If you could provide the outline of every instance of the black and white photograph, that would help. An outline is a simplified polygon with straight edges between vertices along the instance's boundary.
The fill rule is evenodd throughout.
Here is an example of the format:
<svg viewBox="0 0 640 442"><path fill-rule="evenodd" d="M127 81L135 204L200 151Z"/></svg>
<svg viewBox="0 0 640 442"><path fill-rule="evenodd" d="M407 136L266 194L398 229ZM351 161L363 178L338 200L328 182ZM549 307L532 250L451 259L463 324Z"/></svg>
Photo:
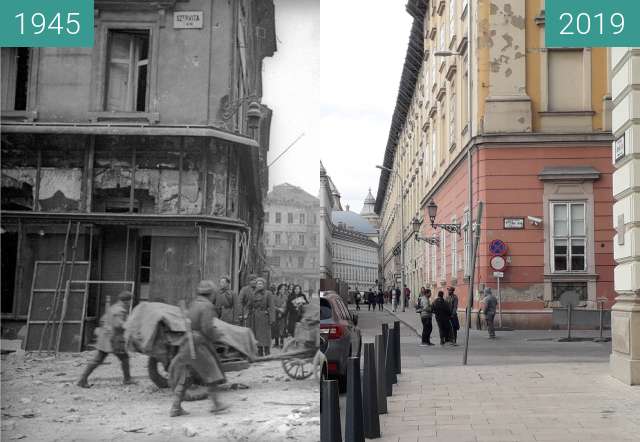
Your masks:
<svg viewBox="0 0 640 442"><path fill-rule="evenodd" d="M94 44L92 48L1 47L2 121L2 440L66 441L121 440L188 440L253 441L320 440L319 381L324 363L319 347L318 213L317 182L302 179L317 167L317 154L311 147L317 104L319 69L319 0L94 0Z"/></svg>

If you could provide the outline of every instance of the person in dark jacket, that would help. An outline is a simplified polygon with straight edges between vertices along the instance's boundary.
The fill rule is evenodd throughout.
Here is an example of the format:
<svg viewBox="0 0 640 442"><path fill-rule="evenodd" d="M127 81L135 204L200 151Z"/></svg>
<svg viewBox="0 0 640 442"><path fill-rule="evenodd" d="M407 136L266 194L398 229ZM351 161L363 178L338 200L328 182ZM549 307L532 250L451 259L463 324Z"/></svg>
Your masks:
<svg viewBox="0 0 640 442"><path fill-rule="evenodd" d="M438 327L440 336L440 342L442 346L449 340L450 334L450 323L451 311L449 306L444 299L444 291L438 291L437 297L432 304L432 312L434 313Z"/></svg>
<svg viewBox="0 0 640 442"><path fill-rule="evenodd" d="M258 356L266 356L270 354L271 337L271 332L272 324L276 321L275 307L272 292L266 289L266 281L262 278L257 278L255 290L248 304L248 326L251 328L258 343Z"/></svg>
<svg viewBox="0 0 640 442"><path fill-rule="evenodd" d="M460 327L459 319L457 314L458 306L458 297L455 293L455 287L448 287L448 295L446 299L451 311L450 323L451 327L451 339L452 345L457 345L457 333Z"/></svg>
<svg viewBox="0 0 640 442"><path fill-rule="evenodd" d="M366 293L368 305L368 310L369 312L372 308L375 312L376 304L376 298L374 293L370 288L369 291Z"/></svg>
<svg viewBox="0 0 640 442"><path fill-rule="evenodd" d="M242 313L238 295L231 290L230 289L231 282L229 277L224 276L219 279L219 289L212 301L218 318L230 324L239 325L239 321Z"/></svg>
<svg viewBox="0 0 640 442"><path fill-rule="evenodd" d="M130 374L130 370L129 357L125 347L124 330L124 326L129 312L132 295L130 291L123 291L118 296L118 301L111 305L101 319L101 327L96 330L97 340L96 349L96 353L93 359L86 368L77 384L81 388L89 388L88 379L89 375L100 365L104 362L109 353L113 353L120 361L124 377L123 384L134 384Z"/></svg>
<svg viewBox="0 0 640 442"><path fill-rule="evenodd" d="M188 413L180 407L190 378L195 372L208 388L209 397L213 405L211 412L215 414L229 407L217 399L217 386L226 381L214 344L219 339L212 320L216 315L214 306L211 301L215 293L215 284L211 281L205 280L200 282L197 288L197 295L186 312L186 316L190 323L191 328L190 332L195 354L191 355L191 346L189 336L185 335L182 341L177 354L173 359L169 367L169 382L174 390L174 399L170 412L170 417L176 417Z"/></svg>
<svg viewBox="0 0 640 442"><path fill-rule="evenodd" d="M361 301L360 294L359 292L355 292L355 293L353 296L356 307L356 310L360 311L360 303Z"/></svg>
<svg viewBox="0 0 640 442"><path fill-rule="evenodd" d="M383 311L384 299L384 293L379 289L376 297L379 311Z"/></svg>
<svg viewBox="0 0 640 442"><path fill-rule="evenodd" d="M242 287L238 295L238 302L240 306L240 316L238 319L238 324L245 327L247 326L248 308L248 303L253 294L255 290L256 285L257 275L253 274L250 274L248 280L248 284Z"/></svg>

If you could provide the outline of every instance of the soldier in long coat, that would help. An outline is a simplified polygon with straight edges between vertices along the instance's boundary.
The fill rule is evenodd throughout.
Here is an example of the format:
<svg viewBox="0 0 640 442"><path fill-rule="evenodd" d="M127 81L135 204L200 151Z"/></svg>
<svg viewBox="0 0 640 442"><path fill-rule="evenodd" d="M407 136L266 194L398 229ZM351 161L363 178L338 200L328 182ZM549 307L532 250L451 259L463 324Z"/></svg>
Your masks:
<svg viewBox="0 0 640 442"><path fill-rule="evenodd" d="M274 347L278 348L278 347L282 348L285 332L286 318L285 314L287 301L286 284L280 284L278 287L274 296L274 306L276 319L272 327L272 336L274 340Z"/></svg>
<svg viewBox="0 0 640 442"><path fill-rule="evenodd" d="M219 285L219 289L213 300L213 302L218 318L230 324L239 325L240 319L242 312L238 296L237 294L230 290L230 278L224 276L220 278Z"/></svg>
<svg viewBox="0 0 640 442"><path fill-rule="evenodd" d="M89 375L100 365L104 362L109 353L113 353L120 361L124 377L123 384L132 384L136 382L131 379L130 370L129 357L126 351L124 333L124 324L127 318L129 312L132 295L130 291L123 291L118 296L118 301L110 306L100 320L101 326L95 332L97 336L96 352L93 359L86 368L77 384L81 388L89 388L88 379Z"/></svg>
<svg viewBox="0 0 640 442"><path fill-rule="evenodd" d="M247 304L248 310L248 325L252 330L258 343L258 356L265 356L270 354L271 336L271 326L275 320L275 311L273 299L273 294L265 288L266 281L262 278L256 278L256 288Z"/></svg>
<svg viewBox="0 0 640 442"><path fill-rule="evenodd" d="M173 359L169 368L169 381L174 390L174 400L170 412L171 417L188 414L181 406L190 376L195 373L199 376L203 383L208 386L208 393L213 405L211 412L216 413L229 407L217 399L217 385L226 381L214 344L217 339L217 334L212 320L216 315L211 299L215 294L215 287L212 281L205 280L200 282L197 288L197 296L191 304L187 313L187 317L190 321L191 327L191 334L195 350L195 358L192 357L190 348L189 337L185 336L182 341L177 354Z"/></svg>
<svg viewBox="0 0 640 442"><path fill-rule="evenodd" d="M249 274L248 284L242 287L238 295L238 298L240 314L238 321L238 325L244 326L248 326L247 322L248 308L248 304L255 290L257 276L254 274Z"/></svg>

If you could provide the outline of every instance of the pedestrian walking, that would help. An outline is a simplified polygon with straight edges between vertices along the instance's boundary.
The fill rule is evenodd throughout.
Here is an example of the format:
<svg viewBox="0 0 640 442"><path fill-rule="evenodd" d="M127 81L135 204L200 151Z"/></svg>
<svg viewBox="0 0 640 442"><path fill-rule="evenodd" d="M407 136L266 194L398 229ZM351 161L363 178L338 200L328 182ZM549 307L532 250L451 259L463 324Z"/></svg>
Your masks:
<svg viewBox="0 0 640 442"><path fill-rule="evenodd" d="M381 289L379 289L377 295L376 299L377 301L379 311L383 311L384 299L384 294Z"/></svg>
<svg viewBox="0 0 640 442"><path fill-rule="evenodd" d="M251 328L258 343L258 356L266 356L270 354L271 336L271 327L275 319L275 307L272 292L266 289L266 281L260 277L256 279L256 287L248 304L248 325Z"/></svg>
<svg viewBox="0 0 640 442"><path fill-rule="evenodd" d="M451 311L450 323L451 325L451 339L452 345L457 345L457 334L460 327L459 319L457 314L459 298L455 293L455 287L448 287L448 295L446 299Z"/></svg>
<svg viewBox="0 0 640 442"><path fill-rule="evenodd" d="M238 320L238 324L245 327L247 326L248 308L248 303L252 296L256 286L257 275L251 273L249 276L247 285L243 286L240 291L238 295L238 301L240 305L240 316Z"/></svg>
<svg viewBox="0 0 640 442"><path fill-rule="evenodd" d="M76 385L83 388L89 388L88 379L89 375L99 366L104 362L109 353L113 353L120 361L123 374L123 384L135 384L130 375L130 369L129 356L126 351L124 333L124 326L129 312L132 295L130 291L123 291L118 294L118 300L110 306L100 320L101 325L95 332L97 337L96 352L92 360L85 369L80 379Z"/></svg>
<svg viewBox="0 0 640 442"><path fill-rule="evenodd" d="M491 339L496 339L494 322L497 306L497 301L496 297L492 293L492 288L486 287L484 291L485 296L482 301L483 307L483 311L485 315L485 320L490 340Z"/></svg>
<svg viewBox="0 0 640 442"><path fill-rule="evenodd" d="M407 305L408 307L410 300L411 291L405 284L404 287L404 294L403 292L404 298L404 307L406 308ZM403 307L403 310L404 312L404 308Z"/></svg>
<svg viewBox="0 0 640 442"><path fill-rule="evenodd" d="M432 304L432 312L434 313L438 327L440 336L440 341L441 345L445 345L446 342L450 340L450 320L451 314L450 307L444 299L444 291L438 291L437 297Z"/></svg>
<svg viewBox="0 0 640 442"><path fill-rule="evenodd" d="M231 282L229 277L224 276L219 279L219 288L212 300L218 318L230 324L239 325L239 319L242 314L240 303L237 295L232 291L230 289Z"/></svg>
<svg viewBox="0 0 640 442"><path fill-rule="evenodd" d="M212 321L216 314L212 300L215 295L215 286L213 282L208 280L202 280L196 289L197 295L186 313L191 325L191 329L183 340L176 355L169 366L169 383L174 391L174 399L170 411L170 418L188 414L181 406L188 385L195 374L206 385L209 398L212 403L211 413L217 413L226 410L229 406L219 401L217 394L217 385L224 383L226 379L219 360L215 346L218 336Z"/></svg>
<svg viewBox="0 0 640 442"><path fill-rule="evenodd" d="M421 346L430 346L435 345L431 343L430 338L432 331L432 308L430 300L431 294L431 290L424 287L422 287L420 296L417 303L416 310L420 315L420 318L423 326L421 340Z"/></svg>
<svg viewBox="0 0 640 442"><path fill-rule="evenodd" d="M285 334L286 316L286 305L287 301L286 284L280 284L275 291L274 300L275 320L272 326L272 336L274 340L274 348L282 348Z"/></svg>
<svg viewBox="0 0 640 442"><path fill-rule="evenodd" d="M395 288L393 288L391 292L392 302L392 311L396 313L398 300L399 294L399 289Z"/></svg>
<svg viewBox="0 0 640 442"><path fill-rule="evenodd" d="M354 294L354 299L356 306L356 310L360 310L360 302L361 300L359 291Z"/></svg>
<svg viewBox="0 0 640 442"><path fill-rule="evenodd" d="M366 294L367 298L368 306L368 310L369 312L372 308L374 312L376 308L376 298L374 293L372 289L369 289Z"/></svg>

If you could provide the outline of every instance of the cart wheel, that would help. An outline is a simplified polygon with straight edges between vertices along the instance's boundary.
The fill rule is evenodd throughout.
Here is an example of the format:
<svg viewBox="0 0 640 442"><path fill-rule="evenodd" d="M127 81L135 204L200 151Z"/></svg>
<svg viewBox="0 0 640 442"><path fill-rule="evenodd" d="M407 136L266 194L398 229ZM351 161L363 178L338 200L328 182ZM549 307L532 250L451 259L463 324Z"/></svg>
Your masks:
<svg viewBox="0 0 640 442"><path fill-rule="evenodd" d="M159 388L169 388L168 378L168 374L165 370L162 362L154 357L150 356L147 363L148 373L149 377L155 385Z"/></svg>
<svg viewBox="0 0 640 442"><path fill-rule="evenodd" d="M291 379L302 380L307 378L314 374L314 366L313 357L301 358L294 358L283 359L282 365L285 372ZM282 351L283 355L289 352L298 352L306 349L303 343L293 339L286 344Z"/></svg>

